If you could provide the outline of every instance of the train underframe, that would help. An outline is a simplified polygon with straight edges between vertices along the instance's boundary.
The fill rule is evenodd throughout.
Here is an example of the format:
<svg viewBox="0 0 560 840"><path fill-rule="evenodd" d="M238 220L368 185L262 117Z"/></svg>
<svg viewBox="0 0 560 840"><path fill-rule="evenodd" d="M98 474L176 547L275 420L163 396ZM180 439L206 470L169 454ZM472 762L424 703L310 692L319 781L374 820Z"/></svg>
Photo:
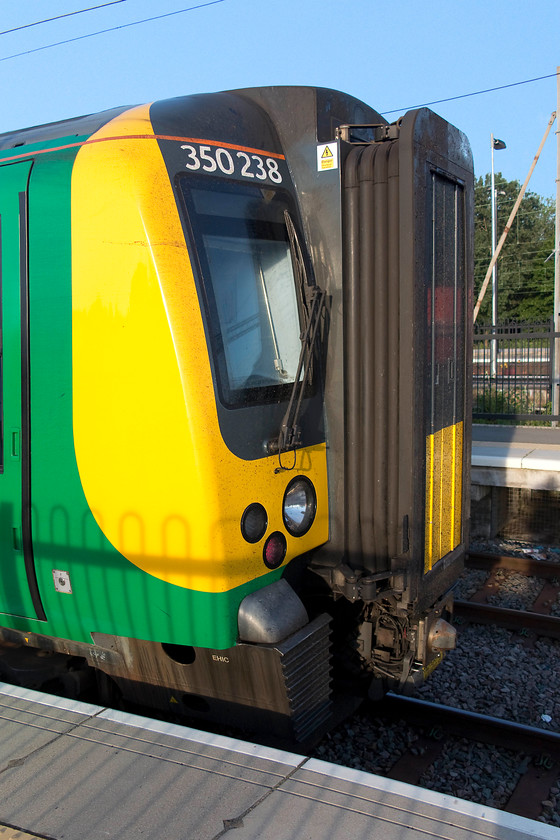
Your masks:
<svg viewBox="0 0 560 840"><path fill-rule="evenodd" d="M349 709L366 696L379 700L389 688L405 691L422 682L455 644L455 630L448 622L452 609L452 595L448 592L427 608L416 612L389 580L374 580L340 566L313 578L333 587L329 598L315 596L311 620L295 592L284 579L258 592L240 613L240 634L251 639L226 650L212 650L92 633L93 645L2 628L0 632L0 677L18 685L117 706L123 702L138 707L155 709L182 720L207 721L259 733L273 733L279 741L307 743L322 734L338 714L337 704ZM290 608L278 611L278 600L285 599ZM279 626L277 614L285 615Z"/></svg>

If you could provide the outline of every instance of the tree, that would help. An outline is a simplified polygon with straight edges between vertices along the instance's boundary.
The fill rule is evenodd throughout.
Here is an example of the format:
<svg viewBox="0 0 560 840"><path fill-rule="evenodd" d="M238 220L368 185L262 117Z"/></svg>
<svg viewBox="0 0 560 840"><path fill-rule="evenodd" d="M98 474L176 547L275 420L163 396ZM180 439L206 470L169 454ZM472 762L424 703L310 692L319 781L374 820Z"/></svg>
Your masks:
<svg viewBox="0 0 560 840"><path fill-rule="evenodd" d="M497 262L498 282L498 321L542 321L550 319L553 314L554 284L554 259L545 262L554 250L554 202L528 190L525 194ZM475 185L475 263L474 276L476 300L490 262L492 253L491 230L491 175L477 178ZM521 187L520 181L506 181L500 172L494 176L497 195L497 241L501 236ZM478 323L491 323L491 287L489 286L478 317Z"/></svg>

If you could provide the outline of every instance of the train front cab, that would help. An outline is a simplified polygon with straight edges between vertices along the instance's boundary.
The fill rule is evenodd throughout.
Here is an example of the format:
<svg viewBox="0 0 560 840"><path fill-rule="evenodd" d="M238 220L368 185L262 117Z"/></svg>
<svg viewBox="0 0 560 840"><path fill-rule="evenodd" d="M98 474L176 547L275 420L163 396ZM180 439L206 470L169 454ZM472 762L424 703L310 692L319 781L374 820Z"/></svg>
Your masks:
<svg viewBox="0 0 560 840"><path fill-rule="evenodd" d="M241 722L301 739L330 715L328 618L312 619L281 574L288 563L328 539L326 463L319 364L306 359L300 376L301 333L312 306L310 264L295 272L302 239L298 205L284 155L272 126L255 106L224 93L130 109L6 136L0 191L3 234L4 387L11 393L4 401L4 448L12 447L0 485L4 512L2 538L14 556L0 568L0 604L4 641L82 658L105 676L101 688L116 685L126 697L142 703ZM297 436L295 453L279 443L291 400L295 410L285 432ZM232 107L239 117L231 127Z"/></svg>

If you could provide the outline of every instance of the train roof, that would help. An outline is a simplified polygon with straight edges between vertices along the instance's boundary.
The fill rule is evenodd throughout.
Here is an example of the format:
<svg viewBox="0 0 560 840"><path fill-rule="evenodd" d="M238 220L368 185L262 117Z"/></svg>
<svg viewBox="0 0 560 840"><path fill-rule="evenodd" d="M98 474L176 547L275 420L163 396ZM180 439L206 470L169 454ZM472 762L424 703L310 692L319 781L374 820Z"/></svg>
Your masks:
<svg viewBox="0 0 560 840"><path fill-rule="evenodd" d="M86 115L50 123L12 131L0 134L0 150L4 150L37 143L46 142L62 137L90 135L96 131L113 118L127 110L130 106L122 106L94 114Z"/></svg>
<svg viewBox="0 0 560 840"><path fill-rule="evenodd" d="M232 94L258 101L265 102L268 93L298 101L299 106L304 108L308 105L310 96L317 97L321 104L318 108L318 114L322 111L330 112L332 105L344 101L347 107L350 103L361 111L363 108L363 122L370 122L373 116L378 123L386 123L385 119L367 104L348 94L332 89L303 86L275 86L259 88L249 88L210 93L185 95L158 101L158 105L170 105L175 102L178 104L192 98L211 97L225 94ZM15 130L0 134L0 151L43 142L47 143L62 137L82 136L90 136L113 118L135 106L134 104L105 110L100 112Z"/></svg>

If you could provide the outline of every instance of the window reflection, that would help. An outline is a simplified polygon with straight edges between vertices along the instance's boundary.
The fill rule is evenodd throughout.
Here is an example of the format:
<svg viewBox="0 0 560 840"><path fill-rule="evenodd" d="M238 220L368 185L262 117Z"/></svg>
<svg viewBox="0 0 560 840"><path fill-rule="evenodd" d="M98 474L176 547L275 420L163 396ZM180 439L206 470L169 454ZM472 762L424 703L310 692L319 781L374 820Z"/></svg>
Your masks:
<svg viewBox="0 0 560 840"><path fill-rule="evenodd" d="M283 211L290 208L284 194L278 191L245 185L212 181L193 183L194 179L183 178L181 184L189 208L206 290L213 347L222 394L226 403L234 405L280 397L279 389L294 382L301 348L298 306L289 245Z"/></svg>

